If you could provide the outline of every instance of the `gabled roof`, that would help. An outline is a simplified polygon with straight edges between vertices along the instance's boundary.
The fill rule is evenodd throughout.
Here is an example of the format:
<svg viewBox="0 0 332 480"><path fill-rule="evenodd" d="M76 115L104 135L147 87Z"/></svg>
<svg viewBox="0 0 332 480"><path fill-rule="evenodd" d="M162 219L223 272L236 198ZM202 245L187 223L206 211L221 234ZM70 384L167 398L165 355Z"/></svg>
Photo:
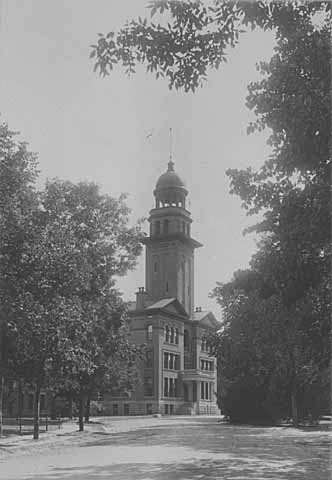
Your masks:
<svg viewBox="0 0 332 480"><path fill-rule="evenodd" d="M219 323L212 312L210 311L195 311L192 316L192 320L197 322L203 327L209 328L210 329L215 329L219 327Z"/></svg>
<svg viewBox="0 0 332 480"><path fill-rule="evenodd" d="M186 311L179 301L175 298L164 298L166 299L162 299L147 307L145 310L163 310L176 314L183 316L188 317L188 315Z"/></svg>

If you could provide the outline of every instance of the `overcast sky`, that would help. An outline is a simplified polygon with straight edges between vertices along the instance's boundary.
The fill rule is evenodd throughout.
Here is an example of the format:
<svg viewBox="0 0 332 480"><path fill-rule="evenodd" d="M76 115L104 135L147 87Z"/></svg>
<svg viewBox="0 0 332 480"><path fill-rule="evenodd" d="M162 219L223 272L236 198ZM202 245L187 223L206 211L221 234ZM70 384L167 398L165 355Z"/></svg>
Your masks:
<svg viewBox="0 0 332 480"><path fill-rule="evenodd" d="M125 20L146 15L145 0L0 0L0 112L10 128L21 132L21 138L29 142L31 151L38 152L42 182L47 178L58 177L74 181L89 180L99 183L103 190L113 196L127 191L129 204L133 211L133 219L147 215L153 204L153 190L158 176L166 170L169 153L169 127L173 127L173 139L175 168L188 185L193 222L192 235L205 246L196 251L195 304L213 310L219 318L218 306L208 296L217 281L228 281L236 269L246 267L255 248L255 237L242 235L243 228L254 222L240 209L240 199L229 194L229 181L224 172L229 168L243 168L260 166L269 153L266 143L267 133L246 136L246 127L255 117L245 106L248 82L260 78L255 68L256 61L271 58L274 41L272 34L256 31L243 34L239 46L229 51L228 64L211 73L204 88L193 94L169 91L165 80L157 80L141 67L136 75L128 79L120 68L109 77L101 80L92 70L93 65L89 57L89 45L94 43L98 32L106 32L120 28ZM144 255L137 269L119 282L125 299L132 299L138 286L144 286Z"/></svg>

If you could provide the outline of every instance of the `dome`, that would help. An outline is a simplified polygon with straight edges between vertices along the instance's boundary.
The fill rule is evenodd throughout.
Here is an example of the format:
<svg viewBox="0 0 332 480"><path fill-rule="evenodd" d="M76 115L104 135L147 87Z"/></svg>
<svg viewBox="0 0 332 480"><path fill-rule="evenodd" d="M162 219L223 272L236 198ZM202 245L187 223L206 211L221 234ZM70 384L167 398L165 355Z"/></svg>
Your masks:
<svg viewBox="0 0 332 480"><path fill-rule="evenodd" d="M159 177L156 184L156 190L172 188L185 188L185 185L183 181L179 176L174 170L174 162L170 161L168 164L168 170Z"/></svg>

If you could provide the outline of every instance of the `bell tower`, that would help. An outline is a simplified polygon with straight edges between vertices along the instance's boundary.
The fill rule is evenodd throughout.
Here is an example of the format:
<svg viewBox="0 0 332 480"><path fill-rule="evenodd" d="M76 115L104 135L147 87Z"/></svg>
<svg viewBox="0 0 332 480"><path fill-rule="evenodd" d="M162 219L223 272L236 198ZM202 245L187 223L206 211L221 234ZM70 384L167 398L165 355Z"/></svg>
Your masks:
<svg viewBox="0 0 332 480"><path fill-rule="evenodd" d="M155 207L150 212L149 220L150 228L149 236L143 241L146 246L146 293L149 300L154 302L166 298L177 298L190 317L194 309L194 249L203 245L191 237L191 225L192 221L190 212L186 208L186 199L188 192L184 183L174 169L174 162L170 159L167 171L159 177L154 191Z"/></svg>

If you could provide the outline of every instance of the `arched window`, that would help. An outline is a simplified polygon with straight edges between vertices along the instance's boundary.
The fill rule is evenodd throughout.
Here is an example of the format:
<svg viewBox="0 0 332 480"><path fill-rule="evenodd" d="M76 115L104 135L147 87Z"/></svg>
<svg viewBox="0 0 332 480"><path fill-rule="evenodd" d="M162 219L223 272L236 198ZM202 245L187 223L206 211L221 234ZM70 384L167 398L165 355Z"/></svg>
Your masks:
<svg viewBox="0 0 332 480"><path fill-rule="evenodd" d="M170 329L170 343L176 343L174 342L175 338L175 330L172 326Z"/></svg>
<svg viewBox="0 0 332 480"><path fill-rule="evenodd" d="M165 328L165 340L168 344L170 340L170 329L168 325L166 325Z"/></svg>
<svg viewBox="0 0 332 480"><path fill-rule="evenodd" d="M158 263L156 260L154 263L154 273L156 273L158 269Z"/></svg>
<svg viewBox="0 0 332 480"><path fill-rule="evenodd" d="M164 233L168 233L169 231L169 220L165 219L164 222L163 227L163 231Z"/></svg>
<svg viewBox="0 0 332 480"><path fill-rule="evenodd" d="M179 332L178 328L175 328L175 344L178 345L179 343Z"/></svg>
<svg viewBox="0 0 332 480"><path fill-rule="evenodd" d="M152 339L153 330L153 326L151 324L147 326L147 340L151 341Z"/></svg>

